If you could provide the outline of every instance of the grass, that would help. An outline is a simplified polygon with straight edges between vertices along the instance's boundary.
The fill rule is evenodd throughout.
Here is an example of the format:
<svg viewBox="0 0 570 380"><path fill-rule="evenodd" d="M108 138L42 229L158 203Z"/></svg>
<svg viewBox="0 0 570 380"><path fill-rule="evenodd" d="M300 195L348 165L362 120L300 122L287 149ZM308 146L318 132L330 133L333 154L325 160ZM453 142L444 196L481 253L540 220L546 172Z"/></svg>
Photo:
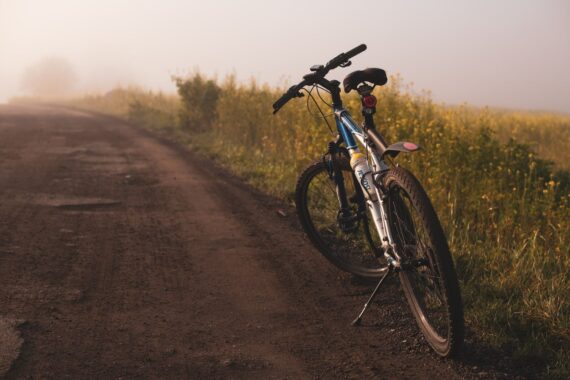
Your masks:
<svg viewBox="0 0 570 380"><path fill-rule="evenodd" d="M570 278L568 272L570 268L570 152L570 117L562 115L474 108L467 106L452 107L435 104L427 94L417 94L404 86L400 78L392 78L389 85L375 91L380 103L376 117L378 127L389 141L409 140L419 143L425 148L421 153L398 158L400 163L414 172L426 188L445 227L461 280L468 326L479 336L490 344L509 352L523 364L531 361L542 368L541 376L552 378L570 377ZM260 189L291 202L297 174L311 161L322 156L332 135L323 122L306 111L305 103L300 100L291 102L276 116L271 115L271 105L285 89L255 84L238 84L232 76L220 84L196 74L191 78L176 78L180 96L151 93L138 89L118 89L104 95L86 97L72 101L72 105L117 115L148 127L190 137L193 147L210 155ZM359 116L359 100L353 96L345 96L345 104L354 116Z"/></svg>

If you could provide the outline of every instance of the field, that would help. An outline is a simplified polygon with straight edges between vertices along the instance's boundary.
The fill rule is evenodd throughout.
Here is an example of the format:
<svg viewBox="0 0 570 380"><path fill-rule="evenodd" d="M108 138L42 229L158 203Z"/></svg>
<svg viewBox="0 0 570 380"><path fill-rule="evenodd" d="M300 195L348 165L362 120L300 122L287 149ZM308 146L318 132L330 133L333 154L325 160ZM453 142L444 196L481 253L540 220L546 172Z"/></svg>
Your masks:
<svg viewBox="0 0 570 380"><path fill-rule="evenodd" d="M469 106L447 106L434 103L427 94L417 94L399 78L391 78L388 86L375 90L379 101L376 123L389 142L408 140L421 144L425 149L419 154L398 158L398 162L414 172L426 188L444 225L458 269L466 310L466 321L471 333L525 363L531 362L542 369L544 377L563 378L570 375L570 276L570 174L570 117L556 114L474 108ZM135 88L117 89L103 95L85 96L65 104L115 115L173 137L210 156L265 192L292 202L292 194L297 175L309 162L322 156L333 134L318 116L314 103L307 113L305 98L290 103L276 116L271 115L271 104L284 90L255 83L240 84L231 76L220 83L196 74L187 78L175 78L179 95L154 93ZM357 98L349 96L344 101L355 117L359 115Z"/></svg>

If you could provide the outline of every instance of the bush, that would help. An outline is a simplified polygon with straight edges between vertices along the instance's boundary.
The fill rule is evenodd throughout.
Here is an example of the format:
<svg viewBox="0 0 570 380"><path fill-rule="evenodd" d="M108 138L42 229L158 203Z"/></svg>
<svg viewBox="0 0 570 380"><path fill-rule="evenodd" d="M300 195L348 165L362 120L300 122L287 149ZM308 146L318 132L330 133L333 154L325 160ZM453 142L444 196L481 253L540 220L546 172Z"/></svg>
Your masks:
<svg viewBox="0 0 570 380"><path fill-rule="evenodd" d="M174 77L173 80L175 81L182 104L179 114L179 120L182 127L195 131L203 131L211 127L216 118L217 104L221 90L215 81L208 79L204 79L199 73L189 78Z"/></svg>

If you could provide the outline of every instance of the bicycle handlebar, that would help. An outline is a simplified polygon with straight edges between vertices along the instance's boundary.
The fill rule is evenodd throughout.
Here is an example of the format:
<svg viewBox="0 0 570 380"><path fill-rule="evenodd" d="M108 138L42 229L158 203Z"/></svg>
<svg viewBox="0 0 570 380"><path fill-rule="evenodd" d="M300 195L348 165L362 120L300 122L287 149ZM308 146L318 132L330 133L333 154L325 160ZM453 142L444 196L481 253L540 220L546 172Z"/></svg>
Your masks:
<svg viewBox="0 0 570 380"><path fill-rule="evenodd" d="M340 54L328 62L325 68L327 72L350 60L353 57L361 53L367 49L367 47L364 43L344 53Z"/></svg>
<svg viewBox="0 0 570 380"><path fill-rule="evenodd" d="M273 114L277 113L288 101L295 97L301 97L304 95L299 92L304 86L316 83L319 79L324 77L330 70L334 69L343 64L347 63L353 57L368 49L364 43L344 53L342 53L332 59L324 66L314 72L309 74L304 77L304 80L297 84L290 87L273 105Z"/></svg>
<svg viewBox="0 0 570 380"><path fill-rule="evenodd" d="M289 100L296 97L300 97L304 96L300 91L305 85L309 84L305 79L303 81L296 85L291 86L286 93L283 94L273 105L273 110L274 108L273 114L277 113Z"/></svg>

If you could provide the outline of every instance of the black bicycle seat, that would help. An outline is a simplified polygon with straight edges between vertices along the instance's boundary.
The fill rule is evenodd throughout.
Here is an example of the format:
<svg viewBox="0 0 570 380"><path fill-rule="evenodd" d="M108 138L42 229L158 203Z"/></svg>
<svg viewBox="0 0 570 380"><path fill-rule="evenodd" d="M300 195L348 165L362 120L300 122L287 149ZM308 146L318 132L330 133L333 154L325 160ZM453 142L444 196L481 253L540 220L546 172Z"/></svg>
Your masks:
<svg viewBox="0 0 570 380"><path fill-rule="evenodd" d="M375 68L366 68L368 69L355 71L347 75L343 81L344 91L347 93L354 89L356 89L359 84L365 82L369 82L381 86L387 83L387 78L386 73L383 69Z"/></svg>

